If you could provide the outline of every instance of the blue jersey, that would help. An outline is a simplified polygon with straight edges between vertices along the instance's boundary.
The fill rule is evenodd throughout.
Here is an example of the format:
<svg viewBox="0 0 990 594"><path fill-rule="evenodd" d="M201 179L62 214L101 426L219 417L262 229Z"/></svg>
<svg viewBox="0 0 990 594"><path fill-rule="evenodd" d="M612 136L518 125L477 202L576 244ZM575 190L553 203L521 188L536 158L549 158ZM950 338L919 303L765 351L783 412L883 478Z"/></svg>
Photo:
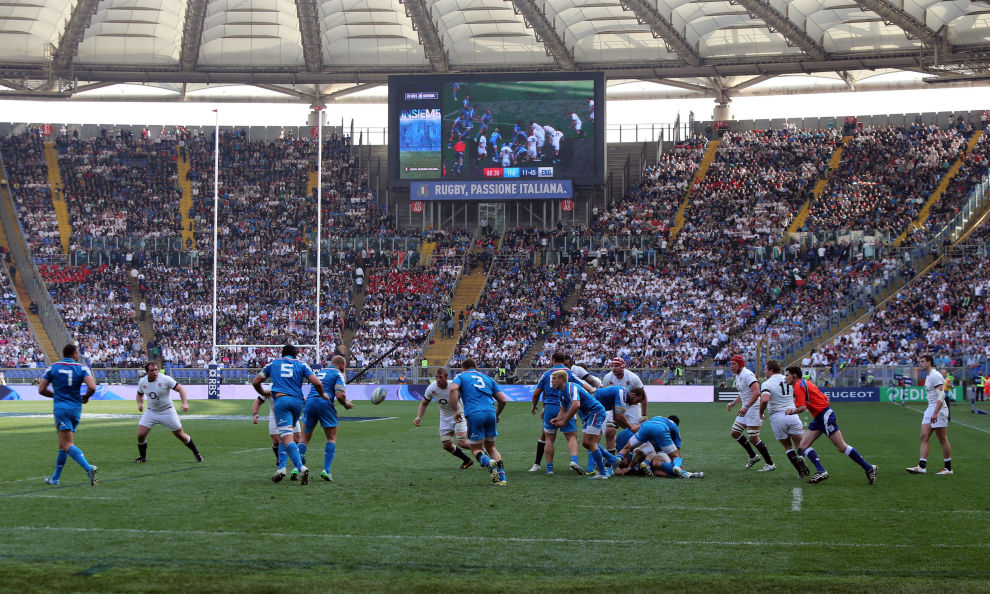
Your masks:
<svg viewBox="0 0 990 594"><path fill-rule="evenodd" d="M627 407L626 399L628 392L625 388L618 386L610 386L597 389L594 396L604 407L608 411L617 409L622 410Z"/></svg>
<svg viewBox="0 0 990 594"><path fill-rule="evenodd" d="M331 367L320 370L317 375L323 385L325 394L332 400L334 399L336 390L346 390L346 384L340 372L336 368Z"/></svg>
<svg viewBox="0 0 990 594"><path fill-rule="evenodd" d="M304 398L300 387L313 372L308 365L289 356L284 356L274 360L262 369L261 375L266 378L270 378L273 385L270 392L293 396L300 399Z"/></svg>
<svg viewBox="0 0 990 594"><path fill-rule="evenodd" d="M664 442L669 435L669 441L679 449L681 445L681 441L678 426L667 418L662 416L658 416L650 419L642 424L640 430L635 436L641 441Z"/></svg>
<svg viewBox="0 0 990 594"><path fill-rule="evenodd" d="M563 370L567 372L569 382L577 382L577 378L573 374L566 366L559 364L548 369L541 377L536 387L543 391L543 398L545 405L549 405L560 406L559 391L552 391L551 379L552 373L558 370Z"/></svg>
<svg viewBox="0 0 990 594"><path fill-rule="evenodd" d="M604 418L606 411L604 406L593 396L577 383L568 382L563 391L556 391L559 395L561 408L569 407L573 401L578 400L580 405L579 412L582 419L587 419L598 413Z"/></svg>
<svg viewBox="0 0 990 594"><path fill-rule="evenodd" d="M469 417L473 414L495 410L495 394L502 391L496 382L490 377L476 370L469 370L461 373L451 382L459 386L460 396L464 406L464 414Z"/></svg>
<svg viewBox="0 0 990 594"><path fill-rule="evenodd" d="M54 408L81 409L82 402L81 387L86 377L91 375L89 367L70 358L65 358L53 364L45 373L43 377L48 381L54 391Z"/></svg>
<svg viewBox="0 0 990 594"><path fill-rule="evenodd" d="M502 136L500 135L497 130L492 132L489 138L490 143L494 148L496 153L498 151Z"/></svg>

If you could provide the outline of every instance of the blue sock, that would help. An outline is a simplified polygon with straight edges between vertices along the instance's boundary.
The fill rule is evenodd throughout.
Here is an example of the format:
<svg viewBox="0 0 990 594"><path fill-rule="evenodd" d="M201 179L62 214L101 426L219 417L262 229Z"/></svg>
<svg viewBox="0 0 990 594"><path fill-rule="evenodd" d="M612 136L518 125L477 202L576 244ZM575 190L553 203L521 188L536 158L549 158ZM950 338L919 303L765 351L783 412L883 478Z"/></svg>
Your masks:
<svg viewBox="0 0 990 594"><path fill-rule="evenodd" d="M570 457L571 462L572 462L579 465L579 460L577 455L575 455Z"/></svg>
<svg viewBox="0 0 990 594"><path fill-rule="evenodd" d="M286 448L287 453L293 464L296 469L301 469L303 465L301 459L298 446L295 442L290 442Z"/></svg>
<svg viewBox="0 0 990 594"><path fill-rule="evenodd" d="M549 473L553 472L553 464L552 462L548 462L546 466L546 470L548 474Z"/></svg>
<svg viewBox="0 0 990 594"><path fill-rule="evenodd" d="M602 453L602 448L599 448L592 452L590 457L593 457L595 469L601 474L605 474L604 464L603 459Z"/></svg>
<svg viewBox="0 0 990 594"><path fill-rule="evenodd" d="M51 476L51 480L57 481L59 480L65 464L67 460L68 456L67 452L59 450L57 455L56 460L55 470Z"/></svg>
<svg viewBox="0 0 990 594"><path fill-rule="evenodd" d="M616 466L618 458L607 450L600 447L599 450L605 461L611 466Z"/></svg>
<svg viewBox="0 0 990 594"><path fill-rule="evenodd" d="M821 463L816 451L810 447L805 450L805 454L814 465L819 473L825 472L825 469Z"/></svg>
<svg viewBox="0 0 990 594"><path fill-rule="evenodd" d="M301 458L305 457L308 446L307 444L301 442L297 444Z"/></svg>
<svg viewBox="0 0 990 594"><path fill-rule="evenodd" d="M673 464L669 462L661 463L660 469L664 471L667 475L667 477L671 478L676 477L673 471Z"/></svg>
<svg viewBox="0 0 990 594"><path fill-rule="evenodd" d="M332 442L327 442L324 449L324 466L323 470L329 474L331 470L331 467L335 453L336 448L336 444Z"/></svg>
<svg viewBox="0 0 990 594"><path fill-rule="evenodd" d="M589 452L586 467L586 473L590 473L595 467L595 461L593 456L591 452Z"/></svg>
<svg viewBox="0 0 990 594"><path fill-rule="evenodd" d="M677 467L681 467L683 466L683 462L682 458L678 457L675 457L672 461L672 466Z"/></svg>
<svg viewBox="0 0 990 594"><path fill-rule="evenodd" d="M844 452L848 456L855 462L868 471L872 470L872 465L866 462L854 447L848 445Z"/></svg>
<svg viewBox="0 0 990 594"><path fill-rule="evenodd" d="M282 469L286 468L288 457L285 445L280 443L278 447L278 468Z"/></svg>
<svg viewBox="0 0 990 594"><path fill-rule="evenodd" d="M488 471L490 470L489 465L491 461L490 457L484 452L480 452L476 457L482 469Z"/></svg>
<svg viewBox="0 0 990 594"><path fill-rule="evenodd" d="M68 455L75 461L87 472L91 472L92 466L88 462L85 457L81 449L74 445L68 450Z"/></svg>

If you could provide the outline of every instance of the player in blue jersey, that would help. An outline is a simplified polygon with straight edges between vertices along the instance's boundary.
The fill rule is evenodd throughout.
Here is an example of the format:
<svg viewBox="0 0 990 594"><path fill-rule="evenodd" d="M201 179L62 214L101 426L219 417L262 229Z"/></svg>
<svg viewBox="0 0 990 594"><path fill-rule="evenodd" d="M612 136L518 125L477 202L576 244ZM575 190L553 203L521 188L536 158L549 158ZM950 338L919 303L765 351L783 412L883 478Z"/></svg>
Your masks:
<svg viewBox="0 0 990 594"><path fill-rule="evenodd" d="M491 152L493 159L497 159L501 148L502 137L497 127L490 133L489 139L489 145L492 147Z"/></svg>
<svg viewBox="0 0 990 594"><path fill-rule="evenodd" d="M641 455L645 455L654 476L660 477L683 478L704 478L704 473L698 472L690 472L682 470L683 462L680 451L681 441L679 430L679 419L675 414L668 417L656 416L641 424L640 428L619 453L623 456L627 465L635 465L635 459L631 452L639 447Z"/></svg>
<svg viewBox="0 0 990 594"><path fill-rule="evenodd" d="M579 413L583 422L582 437L582 444L589 453L589 459L593 460L595 471L588 477L595 479L607 479L616 462L616 457L598 447L598 441L605 427L606 410L602 403L579 385L568 381L568 370L560 369L552 372L550 393L557 396L561 404L558 415L550 422L555 426L560 427L572 420L575 414ZM607 460L610 471L606 472L604 456Z"/></svg>
<svg viewBox="0 0 990 594"><path fill-rule="evenodd" d="M506 395L492 378L478 371L474 359L469 357L462 362L462 372L450 383L450 405L455 414L455 422L460 422L462 418L459 408L459 400L463 399L463 417L467 419L468 439L472 453L482 467L489 469L493 483L502 486L507 484L502 456L495 447L495 439L497 435L497 421L507 401Z"/></svg>
<svg viewBox="0 0 990 594"><path fill-rule="evenodd" d="M599 387L594 393L594 398L600 402L606 411L606 436L608 431L607 418L612 417L614 423L623 429L630 429L631 425L626 418L625 413L627 406L641 403L645 398L645 391L641 388L629 390L621 386L614 385L603 388ZM605 448L614 457L615 447L614 440L611 448ZM591 461L585 471L591 472ZM601 442L601 434L596 440ZM634 427L638 429L638 422ZM589 373L588 377L593 377Z"/></svg>
<svg viewBox="0 0 990 594"><path fill-rule="evenodd" d="M53 398L53 410L59 445L55 470L51 476L45 478L45 484L58 485L66 460L70 457L82 467L89 477L91 486L95 486L98 482L96 476L98 468L87 461L81 449L74 444L74 433L80 421L82 405L87 403L96 390L96 385L88 366L81 362L81 353L75 344L68 344L62 349L63 358L48 369L40 381L38 391L42 396ZM81 387L84 383L87 389L85 395L81 394Z"/></svg>
<svg viewBox="0 0 990 594"><path fill-rule="evenodd" d="M553 461L555 440L558 429L564 433L570 458L570 468L579 474L586 474L578 462L578 445L576 435L576 424L573 419L559 427L550 422L557 416L560 410L560 402L557 396L546 394L551 387L551 377L553 372L559 369L567 371L568 375L568 381L576 383L589 392L595 390L590 385L576 378L572 372L565 366L566 356L563 352L557 351L552 354L551 358L552 366L541 377L532 394L532 414L537 414L537 408L541 395L544 403L543 418L543 431L537 445L536 461L529 472L535 472L541 470L541 462L545 455L547 460L546 473L551 477L554 472Z"/></svg>
<svg viewBox="0 0 990 594"><path fill-rule="evenodd" d="M318 425L323 427L326 438L324 450L324 465L320 476L324 481L333 482L331 467L335 455L338 421L333 399L316 397L311 392L305 403L302 422L304 429L301 442L298 446L302 457L305 453L314 431ZM323 387L324 394L332 393L346 410L354 409L354 403L346 398L346 386L343 374L346 364L345 359L337 354L331 360L331 367L322 369L316 374Z"/></svg>
<svg viewBox="0 0 990 594"><path fill-rule="evenodd" d="M322 382L308 365L296 359L298 350L296 346L287 343L282 350L282 356L267 364L252 381L252 385L258 394L272 398L274 403L272 409L284 450L280 451L279 466L272 478L276 484L285 478L287 461L291 459L294 466L293 474L298 473L303 486L308 484L309 470L302 462L299 448L293 439L293 429L300 417L304 406L304 400L301 387L306 380L312 385L321 399L330 400L324 393ZM263 388L262 383L267 379L271 379L272 387L270 391Z"/></svg>

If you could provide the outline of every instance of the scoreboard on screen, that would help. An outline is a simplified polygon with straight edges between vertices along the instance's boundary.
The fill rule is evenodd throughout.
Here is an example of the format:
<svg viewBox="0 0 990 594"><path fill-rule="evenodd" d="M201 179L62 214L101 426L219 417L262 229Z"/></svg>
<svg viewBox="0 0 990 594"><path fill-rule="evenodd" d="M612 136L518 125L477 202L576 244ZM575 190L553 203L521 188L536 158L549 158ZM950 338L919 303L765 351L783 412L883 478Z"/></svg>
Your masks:
<svg viewBox="0 0 990 594"><path fill-rule="evenodd" d="M389 178L392 187L408 187L413 200L439 200L537 198L556 199L572 198L574 185L601 185L605 179L604 75L600 73L563 74L559 73L532 74L397 76L389 77Z"/></svg>

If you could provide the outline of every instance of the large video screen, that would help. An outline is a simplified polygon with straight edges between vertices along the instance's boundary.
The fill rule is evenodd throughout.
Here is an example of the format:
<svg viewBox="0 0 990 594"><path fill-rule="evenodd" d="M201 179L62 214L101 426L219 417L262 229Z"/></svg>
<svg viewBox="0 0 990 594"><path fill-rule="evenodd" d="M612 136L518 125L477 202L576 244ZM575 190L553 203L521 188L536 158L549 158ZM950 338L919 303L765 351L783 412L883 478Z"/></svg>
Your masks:
<svg viewBox="0 0 990 594"><path fill-rule="evenodd" d="M604 76L596 73L569 75L545 74L510 75L397 76L389 78L390 180L393 186L407 186L412 182L509 180L568 180L577 185L598 185L604 182L605 141L604 118Z"/></svg>

